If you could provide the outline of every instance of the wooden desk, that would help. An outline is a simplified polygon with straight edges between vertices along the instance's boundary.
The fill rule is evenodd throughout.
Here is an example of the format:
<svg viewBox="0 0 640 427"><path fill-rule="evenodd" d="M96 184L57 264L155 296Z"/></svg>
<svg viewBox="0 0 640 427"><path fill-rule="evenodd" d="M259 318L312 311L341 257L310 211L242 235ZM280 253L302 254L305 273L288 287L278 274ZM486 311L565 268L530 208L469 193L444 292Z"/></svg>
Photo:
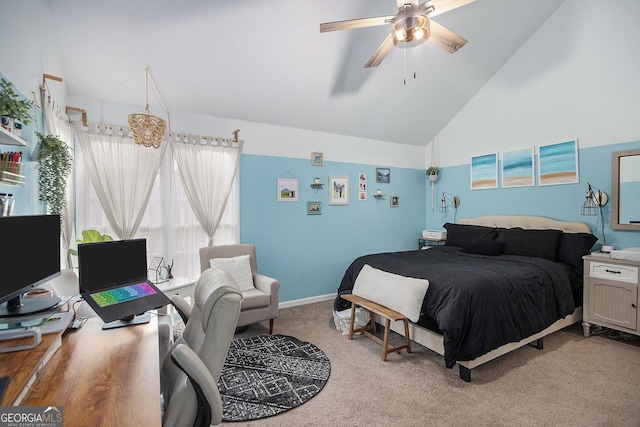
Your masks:
<svg viewBox="0 0 640 427"><path fill-rule="evenodd" d="M49 358L53 356L61 344L62 332L42 335L42 341L38 346L31 350L22 351L0 354L0 376L9 376L9 382L3 398L1 402L1 406L7 406L19 404L21 398L21 394L28 386L30 382ZM32 339L24 339L20 341L14 341L13 344L25 344Z"/></svg>
<svg viewBox="0 0 640 427"><path fill-rule="evenodd" d="M64 426L117 426L132 425L161 426L160 388L157 319L153 316L150 323L102 331L102 321L97 318L90 318L81 329L67 332L62 336L62 344L44 367L20 404L28 406L63 406ZM14 392L12 387L20 387L16 378L29 375L30 369L22 369L16 374L12 374L7 392L2 405L12 405L20 391ZM22 366L26 365L25 361L30 357L28 352L17 352L10 355L23 354ZM4 359L0 358L3 365L0 375L5 375Z"/></svg>

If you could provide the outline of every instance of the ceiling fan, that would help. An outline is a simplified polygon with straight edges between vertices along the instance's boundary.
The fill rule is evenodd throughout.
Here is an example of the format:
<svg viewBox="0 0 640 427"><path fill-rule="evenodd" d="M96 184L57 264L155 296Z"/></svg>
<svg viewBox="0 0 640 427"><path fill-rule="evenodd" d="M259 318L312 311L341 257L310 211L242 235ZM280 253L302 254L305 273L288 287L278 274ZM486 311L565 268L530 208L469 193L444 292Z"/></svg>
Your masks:
<svg viewBox="0 0 640 427"><path fill-rule="evenodd" d="M427 39L449 52L454 53L466 44L467 40L434 21L431 18L475 1L476 0L429 0L421 4L416 0L396 0L399 12L394 16L383 16L332 22L320 24L320 33L342 30L392 24L392 30L387 36L364 66L366 68L378 66L389 52L393 46L408 47L413 47L423 43Z"/></svg>

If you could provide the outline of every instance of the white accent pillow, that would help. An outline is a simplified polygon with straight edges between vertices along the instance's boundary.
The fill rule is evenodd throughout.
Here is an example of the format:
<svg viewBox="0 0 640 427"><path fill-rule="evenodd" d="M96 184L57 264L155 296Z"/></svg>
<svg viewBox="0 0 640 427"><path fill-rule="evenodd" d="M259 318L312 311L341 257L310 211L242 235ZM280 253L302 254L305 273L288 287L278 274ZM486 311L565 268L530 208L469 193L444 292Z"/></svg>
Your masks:
<svg viewBox="0 0 640 427"><path fill-rule="evenodd" d="M429 281L425 279L419 279L407 277L387 272L374 268L367 264L365 264L356 279L352 292L354 294L384 306L400 313L404 315L413 322L417 322L420 316L422 304L429 286Z"/></svg>
<svg viewBox="0 0 640 427"><path fill-rule="evenodd" d="M250 264L250 255L242 255L237 257L227 258L220 258L210 259L210 266L217 268L227 273L232 276L242 291L254 289L252 274Z"/></svg>

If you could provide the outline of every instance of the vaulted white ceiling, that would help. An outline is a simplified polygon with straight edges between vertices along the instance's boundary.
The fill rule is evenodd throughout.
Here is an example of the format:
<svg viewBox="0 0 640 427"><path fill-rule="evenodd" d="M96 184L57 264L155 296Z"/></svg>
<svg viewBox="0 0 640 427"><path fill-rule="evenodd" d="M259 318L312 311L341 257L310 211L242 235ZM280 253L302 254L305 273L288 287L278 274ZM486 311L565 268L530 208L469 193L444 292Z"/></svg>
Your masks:
<svg viewBox="0 0 640 427"><path fill-rule="evenodd" d="M145 101L144 70L148 66L170 109L196 113L406 144L426 145L562 4L562 0L480 0L434 18L439 23L467 39L469 43L453 55L429 42L410 50L394 48L378 68L362 67L391 29L387 26L349 30L320 34L319 23L374 16L393 15L398 11L394 0L246 0L242 1L176 0L66 0L51 2L56 42L60 50L68 92L72 95L140 105L142 110ZM160 102L151 95L150 105L161 106Z"/></svg>

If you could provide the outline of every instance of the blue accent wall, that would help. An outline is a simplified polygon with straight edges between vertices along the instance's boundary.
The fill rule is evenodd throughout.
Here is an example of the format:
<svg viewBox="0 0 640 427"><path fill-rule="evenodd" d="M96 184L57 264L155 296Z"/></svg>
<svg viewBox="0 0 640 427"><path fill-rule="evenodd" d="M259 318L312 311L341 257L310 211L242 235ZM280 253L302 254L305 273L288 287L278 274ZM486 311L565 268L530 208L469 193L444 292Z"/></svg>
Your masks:
<svg viewBox="0 0 640 427"><path fill-rule="evenodd" d="M336 292L346 268L356 257L370 253L417 249L417 240L424 226L426 195L424 169L391 168L391 183L378 185L375 178L376 166L325 161L322 167L312 166L309 159L300 159L251 155L243 155L241 159L240 176L241 242L256 244L259 272L280 280L279 300L283 302L323 295ZM328 175L349 176L349 206L329 206ZM277 181L279 177L299 179L299 202L277 202ZM358 177L361 172L367 173L367 200L358 200ZM322 202L322 215L306 215L306 204L310 201ZM311 187L314 177L319 177L325 187L316 192ZM389 197L394 194L400 196L400 207L390 207ZM379 187L386 196L379 202L372 196Z"/></svg>
<svg viewBox="0 0 640 427"><path fill-rule="evenodd" d="M32 109L32 113L35 119L22 128L21 138L27 142L28 146L7 145L0 143L0 153L11 152L21 152L23 156L20 175L25 176L25 186L19 186L7 185L0 182L0 193L4 193L13 194L15 201L13 215L35 215L45 213L45 205L38 201L38 174L36 168L36 162L35 151L38 144L38 140L35 131L43 132L42 125L44 121L44 117L41 111ZM25 98L23 94L16 88L14 88L18 94ZM10 79L0 73L0 78Z"/></svg>
<svg viewBox="0 0 640 427"><path fill-rule="evenodd" d="M602 223L598 216L580 216L580 208L585 199L588 181L595 188L602 190L611 196L611 152L640 148L640 142L623 143L579 149L579 183L547 186L538 186L536 177L536 185L531 187L498 188L494 189L470 190L470 170L469 165L456 166L441 168L439 180L436 186L436 202L441 191L457 195L462 201L457 213L457 218L499 214L514 215L538 215L561 220L585 222L591 225L592 231L598 238L598 244L602 244ZM607 244L620 248L640 246L640 231L611 230L611 201L604 208L604 228ZM454 222L453 210L446 214L439 214L436 203L436 210L427 209L427 228L441 229L444 222ZM499 176L501 173L501 165L499 164ZM536 157L536 172L538 162Z"/></svg>

